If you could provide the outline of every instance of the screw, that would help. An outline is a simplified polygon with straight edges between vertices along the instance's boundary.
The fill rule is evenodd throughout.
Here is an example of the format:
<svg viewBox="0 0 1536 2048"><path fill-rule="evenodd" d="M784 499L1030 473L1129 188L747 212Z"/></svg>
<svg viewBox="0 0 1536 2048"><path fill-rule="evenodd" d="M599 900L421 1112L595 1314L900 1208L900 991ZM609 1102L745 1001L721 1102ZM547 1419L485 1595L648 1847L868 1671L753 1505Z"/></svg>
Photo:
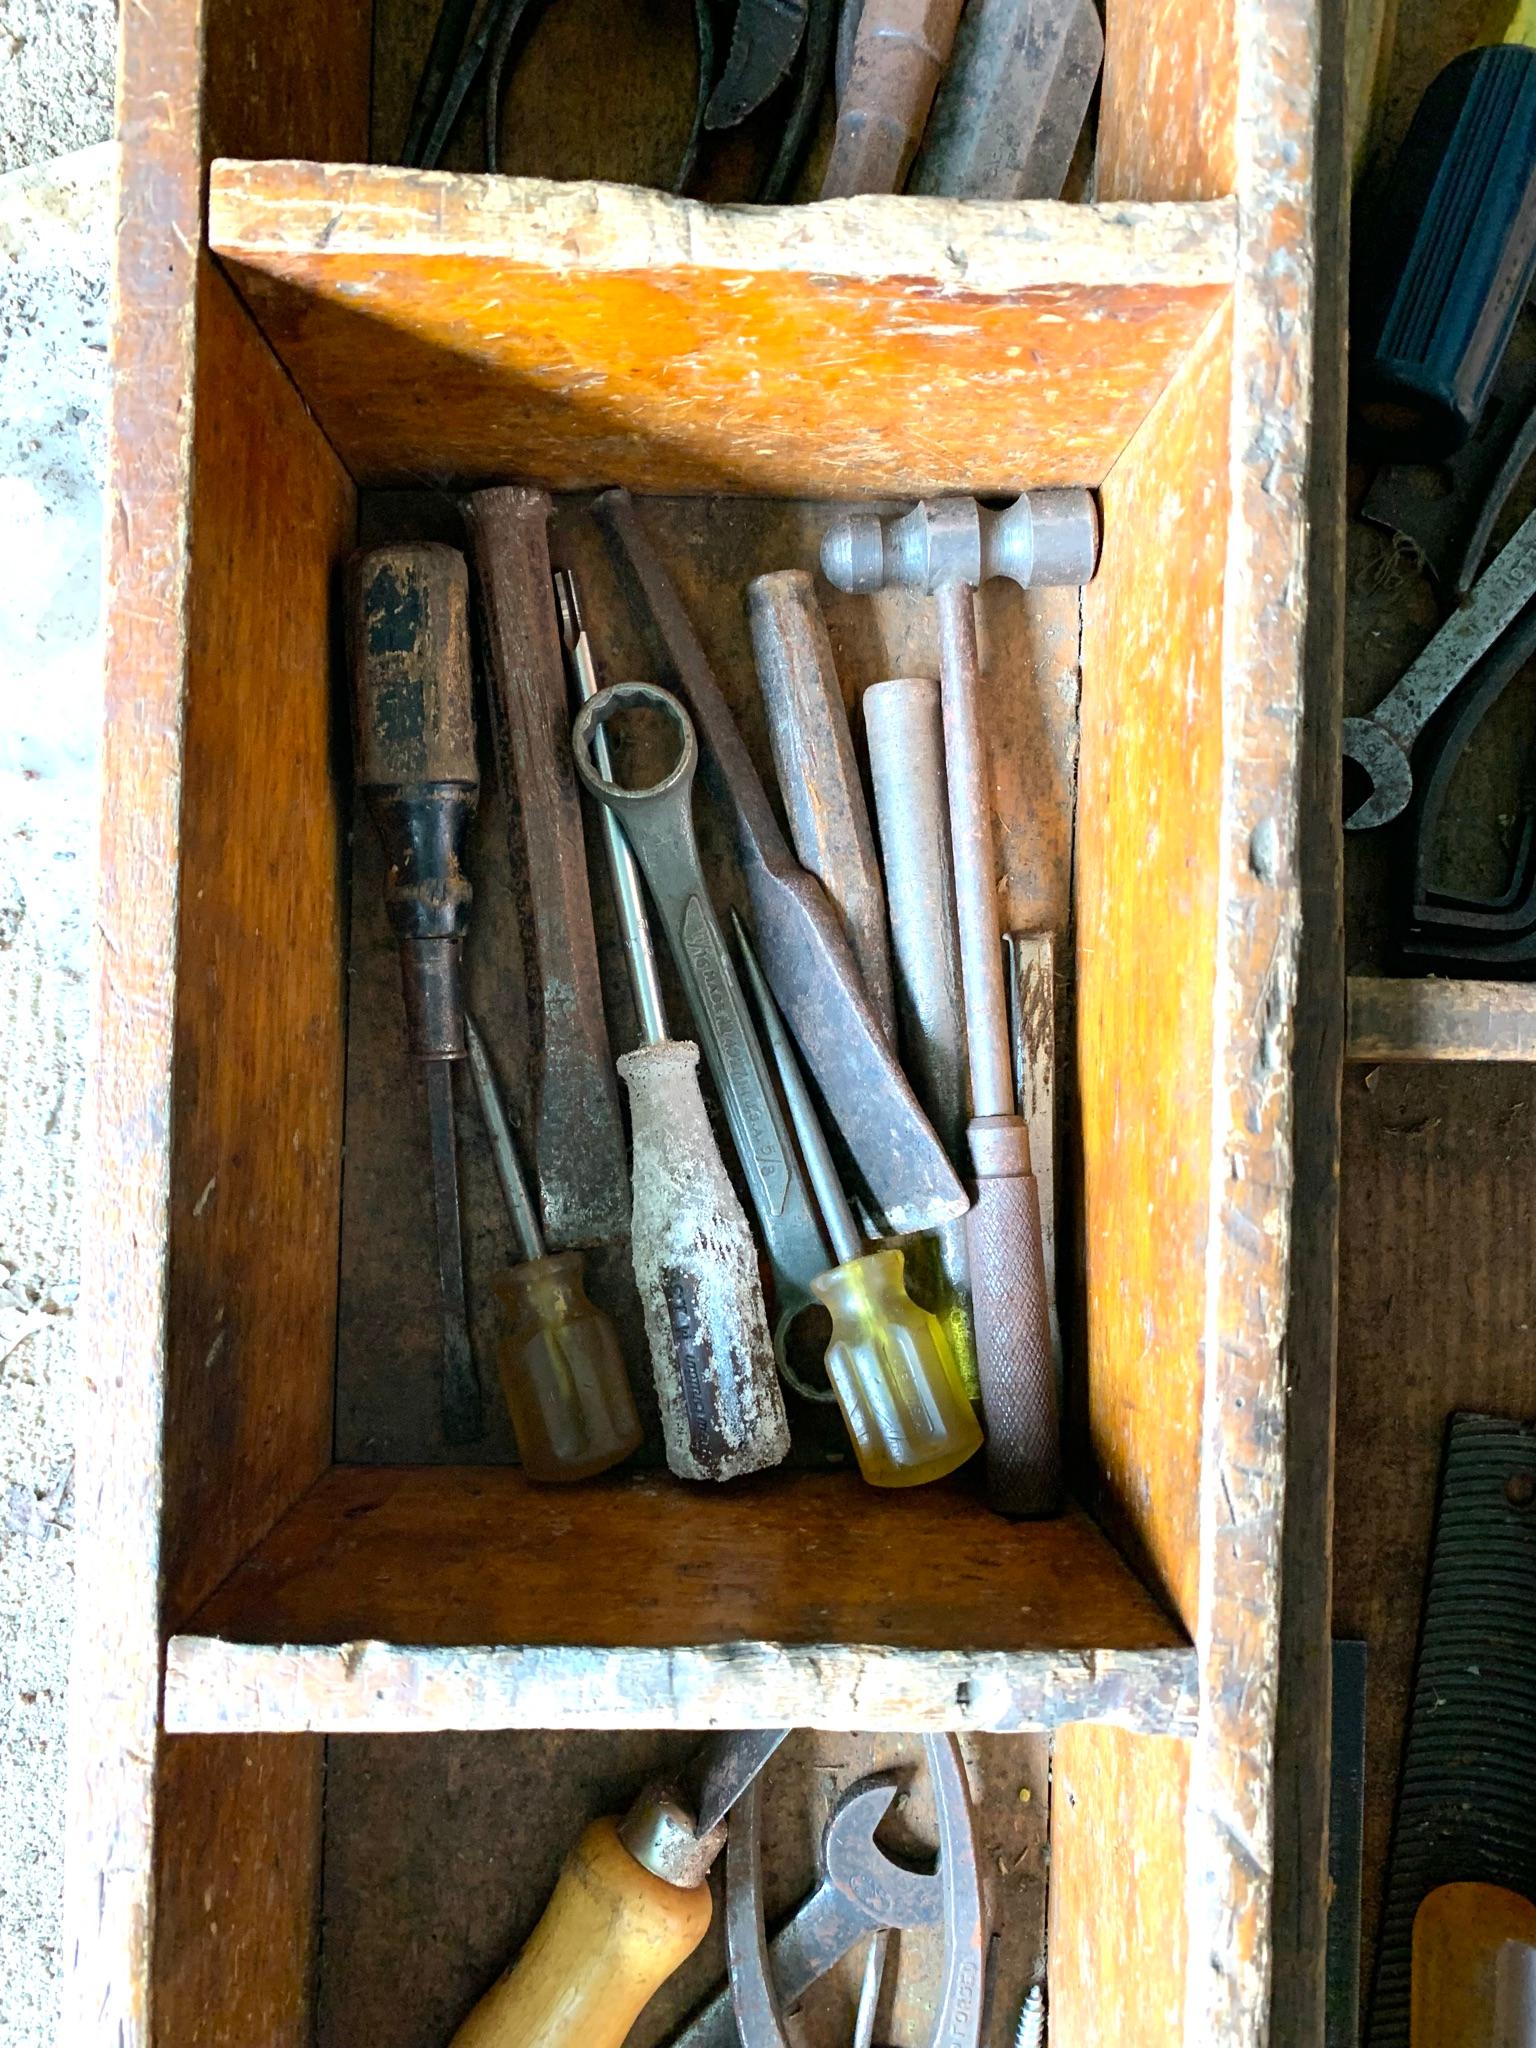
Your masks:
<svg viewBox="0 0 1536 2048"><path fill-rule="evenodd" d="M1521 1507L1530 1505L1536 1498L1536 1473L1526 1471L1514 1474L1506 1481L1505 1492L1507 1500L1514 1506Z"/></svg>
<svg viewBox="0 0 1536 2048"><path fill-rule="evenodd" d="M1043 1986L1037 1984L1031 1987L1025 1996L1013 2048L1045 2048L1046 2034L1046 2021Z"/></svg>

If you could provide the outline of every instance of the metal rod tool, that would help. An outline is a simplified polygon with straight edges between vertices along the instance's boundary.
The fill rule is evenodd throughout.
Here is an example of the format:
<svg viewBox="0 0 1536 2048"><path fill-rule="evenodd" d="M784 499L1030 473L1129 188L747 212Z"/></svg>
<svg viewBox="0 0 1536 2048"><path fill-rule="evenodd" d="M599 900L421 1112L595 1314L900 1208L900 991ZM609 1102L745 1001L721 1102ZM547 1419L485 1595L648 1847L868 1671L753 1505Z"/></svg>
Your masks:
<svg viewBox="0 0 1536 2048"><path fill-rule="evenodd" d="M964 1151L969 1099L965 1022L944 761L941 695L936 679L898 677L866 689L862 703L889 910L900 1049L916 1094L952 1158ZM914 1243L914 1278L944 1327L970 1396L980 1399L965 1217L942 1224L931 1240Z"/></svg>
<svg viewBox="0 0 1536 2048"><path fill-rule="evenodd" d="M699 1091L697 1046L670 1038L638 866L617 810L598 802L642 1042L617 1062L630 1097L633 1144L631 1247L670 1468L684 1478L724 1480L781 1461L789 1441L760 1288L756 1244L720 1153ZM557 570L555 588L562 633L583 707L601 695L573 575ZM591 760L604 785L616 786L607 734L599 721L590 731Z"/></svg>
<svg viewBox="0 0 1536 2048"><path fill-rule="evenodd" d="M825 1242L702 871L692 820L692 786L697 763L697 742L685 709L669 692L645 683L622 683L603 691L582 708L573 735L578 774L593 796L618 815L648 883L696 1024L766 1245L774 1279L777 1314L775 1341L781 1345L791 1320L813 1300L812 1283L830 1264ZM662 711L680 737L679 757L667 774L648 788L626 789L602 773L591 748L601 725L621 711L640 708ZM670 1135L662 1135L661 1151L669 1157Z"/></svg>
<svg viewBox="0 0 1536 2048"><path fill-rule="evenodd" d="M494 1276L492 1284L513 1320L499 1351L500 1376L524 1471L534 1480L553 1482L578 1480L611 1468L635 1451L643 1437L615 1326L585 1293L583 1260L579 1251L547 1251L486 1047L468 1011L464 1019L470 1069L497 1173L523 1257L521 1263Z"/></svg>
<svg viewBox="0 0 1536 2048"><path fill-rule="evenodd" d="M875 1485L906 1487L946 1476L982 1447L982 1435L941 1324L911 1299L905 1287L903 1251L887 1245L866 1253L787 1031L738 917L737 941L820 1210L832 1242L837 1263L813 1282L813 1291L827 1308L834 1324L825 1364L865 1479Z"/></svg>
<svg viewBox="0 0 1536 2048"><path fill-rule="evenodd" d="M492 687L507 786L515 789L531 899L542 1010L542 1034L533 1143L545 1228L560 1245L601 1245L624 1235L629 1207L622 1119L604 1018L580 805L569 753L569 714L546 536L552 501L542 489L511 487L475 492L465 504L485 610Z"/></svg>
<svg viewBox="0 0 1536 2048"><path fill-rule="evenodd" d="M1022 584L1085 582L1097 556L1097 513L1089 492L1064 490L1028 494L1000 514L984 512L973 499L935 500L892 522L861 514L839 521L824 537L821 565L830 582L847 591L872 591L896 582L934 595L938 622L946 766L972 1100L969 1142L978 1195L967 1223L982 1402L988 1427L989 1497L1001 1512L1039 1515L1057 1511L1061 1489L1059 1411L1043 1263L1038 1193L1031 1167L1028 1126L1017 1113L1014 1095L987 759L981 721L974 591L990 575L1009 575Z"/></svg>
<svg viewBox="0 0 1536 2048"><path fill-rule="evenodd" d="M900 191L925 127L933 97L953 43L964 0L863 0L852 42L846 80L840 87L835 136L819 195L824 199Z"/></svg>
<svg viewBox="0 0 1536 2048"><path fill-rule="evenodd" d="M1095 0L968 0L907 186L912 193L991 200L1058 199L1061 195L1103 61L1104 37Z"/></svg>
<svg viewBox="0 0 1536 2048"><path fill-rule="evenodd" d="M468 1333L462 1257L452 1065L466 1057L460 967L472 890L463 869L464 842L479 790L471 695L466 566L462 555L444 545L416 545L374 550L355 558L352 567L352 650L357 777L390 863L384 901L399 945L409 1051L422 1066L428 1102L442 1323L440 1403L444 1437L451 1443L471 1442L482 1434L481 1393Z"/></svg>
<svg viewBox="0 0 1536 2048"><path fill-rule="evenodd" d="M821 882L838 913L887 1042L894 1045L896 1019L884 888L831 644L809 573L796 570L761 575L748 584L748 611L757 672L768 717L769 735L793 844L803 866Z"/></svg>
<svg viewBox="0 0 1536 2048"><path fill-rule="evenodd" d="M952 1167L886 1041L836 911L819 884L794 861L767 798L766 791L686 611L626 492L612 491L595 501L593 513L636 580L685 699L705 738L715 795L729 808L766 976L887 1229L896 1234L933 1226L964 1211L967 1199Z"/></svg>

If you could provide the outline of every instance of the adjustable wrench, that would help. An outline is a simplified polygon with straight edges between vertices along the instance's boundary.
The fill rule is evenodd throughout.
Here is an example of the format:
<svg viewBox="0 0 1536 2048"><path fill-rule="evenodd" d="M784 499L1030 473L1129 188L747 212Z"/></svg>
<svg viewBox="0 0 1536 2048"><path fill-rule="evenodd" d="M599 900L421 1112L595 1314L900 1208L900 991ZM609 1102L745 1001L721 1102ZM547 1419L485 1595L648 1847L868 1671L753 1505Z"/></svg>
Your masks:
<svg viewBox="0 0 1536 2048"><path fill-rule="evenodd" d="M657 908L709 1064L769 1253L776 1293L775 1347L782 1357L783 1335L794 1317L814 1300L809 1286L832 1262L733 962L709 896L692 824L692 787L699 755L693 725L680 701L659 687L633 681L601 691L584 705L572 732L577 772L587 790L621 821ZM665 776L647 788L625 788L602 774L593 757L592 740L604 721L632 707L659 710L667 716L679 737L679 757Z"/></svg>

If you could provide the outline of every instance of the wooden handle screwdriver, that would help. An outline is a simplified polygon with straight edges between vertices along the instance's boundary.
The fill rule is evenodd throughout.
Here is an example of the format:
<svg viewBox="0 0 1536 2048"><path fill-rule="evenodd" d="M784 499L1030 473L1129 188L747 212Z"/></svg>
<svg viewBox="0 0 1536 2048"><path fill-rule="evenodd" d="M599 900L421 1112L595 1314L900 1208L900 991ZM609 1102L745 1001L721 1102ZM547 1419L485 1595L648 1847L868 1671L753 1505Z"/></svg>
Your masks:
<svg viewBox="0 0 1536 2048"><path fill-rule="evenodd" d="M621 2048L634 2021L658 1988L701 1943L713 1917L708 1873L725 1841L725 1816L784 1740L789 1730L756 1730L713 1736L696 1755L686 1777L695 1790L660 1784L648 1786L624 1817L595 1820L585 1829L567 1858L548 1906L516 1960L481 2000L452 2039L451 2048Z"/></svg>
<svg viewBox="0 0 1536 2048"><path fill-rule="evenodd" d="M399 944L409 1050L422 1066L428 1096L442 1319L441 1413L444 1437L451 1443L471 1442L482 1434L481 1392L467 1332L451 1065L466 1058L460 966L472 892L463 867L464 840L478 797L467 613L467 571L463 556L445 545L418 545L371 550L353 561L353 664L357 777L389 860L385 905Z"/></svg>

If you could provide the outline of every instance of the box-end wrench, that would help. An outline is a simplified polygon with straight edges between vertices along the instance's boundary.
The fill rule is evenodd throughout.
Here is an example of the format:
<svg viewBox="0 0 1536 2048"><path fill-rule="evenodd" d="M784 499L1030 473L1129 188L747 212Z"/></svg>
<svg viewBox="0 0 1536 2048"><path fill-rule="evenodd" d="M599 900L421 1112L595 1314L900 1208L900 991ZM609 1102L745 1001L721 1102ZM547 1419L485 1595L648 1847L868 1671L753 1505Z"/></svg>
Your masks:
<svg viewBox="0 0 1536 2048"><path fill-rule="evenodd" d="M792 2012L813 1985L871 1932L892 1928L905 1931L941 1925L945 1902L938 1873L913 1871L881 1849L875 1837L900 1788L894 1774L876 1774L858 1780L842 1797L827 1823L822 1842L819 1883L768 1945L770 1978L784 2007ZM669 2048L739 2048L730 1990L727 1984L673 2039Z"/></svg>
<svg viewBox="0 0 1536 2048"><path fill-rule="evenodd" d="M796 1315L814 1301L810 1285L832 1262L736 971L709 895L693 828L692 791L699 753L692 722L678 699L655 685L628 681L601 691L584 705L572 730L577 772L588 791L621 821L657 908L724 1111L768 1250L776 1293L775 1348L782 1360L785 1333ZM628 789L602 774L593 755L593 736L613 717L632 708L662 712L678 735L679 755L669 772L651 786Z"/></svg>
<svg viewBox="0 0 1536 2048"><path fill-rule="evenodd" d="M1366 830L1390 822L1405 810L1414 792L1410 753L1431 721L1536 595L1536 515L1533 511L1477 583L1466 605L1451 615L1408 670L1368 716L1345 718L1342 728L1342 754L1370 779L1370 793L1345 817L1346 830Z"/></svg>
<svg viewBox="0 0 1536 2048"><path fill-rule="evenodd" d="M944 1930L944 1969L928 2048L980 2048L985 1964L990 1931L981 1878L974 1810L958 1742L951 1733L924 1737L939 1827L940 1847L937 1886ZM783 2005L792 2002L787 1983L775 1981L763 1920L760 1783L754 1783L733 1811L726 1851L725 1933L731 1974L731 2001L743 2048L790 2048L783 2026Z"/></svg>
<svg viewBox="0 0 1536 2048"><path fill-rule="evenodd" d="M837 913L822 886L794 860L754 763L687 612L627 493L613 490L594 501L593 514L631 577L667 656L680 691L703 736L710 792L728 808L753 915L754 935L768 982L881 1218L883 1235L935 1227L967 1209L966 1193L886 1040Z"/></svg>

